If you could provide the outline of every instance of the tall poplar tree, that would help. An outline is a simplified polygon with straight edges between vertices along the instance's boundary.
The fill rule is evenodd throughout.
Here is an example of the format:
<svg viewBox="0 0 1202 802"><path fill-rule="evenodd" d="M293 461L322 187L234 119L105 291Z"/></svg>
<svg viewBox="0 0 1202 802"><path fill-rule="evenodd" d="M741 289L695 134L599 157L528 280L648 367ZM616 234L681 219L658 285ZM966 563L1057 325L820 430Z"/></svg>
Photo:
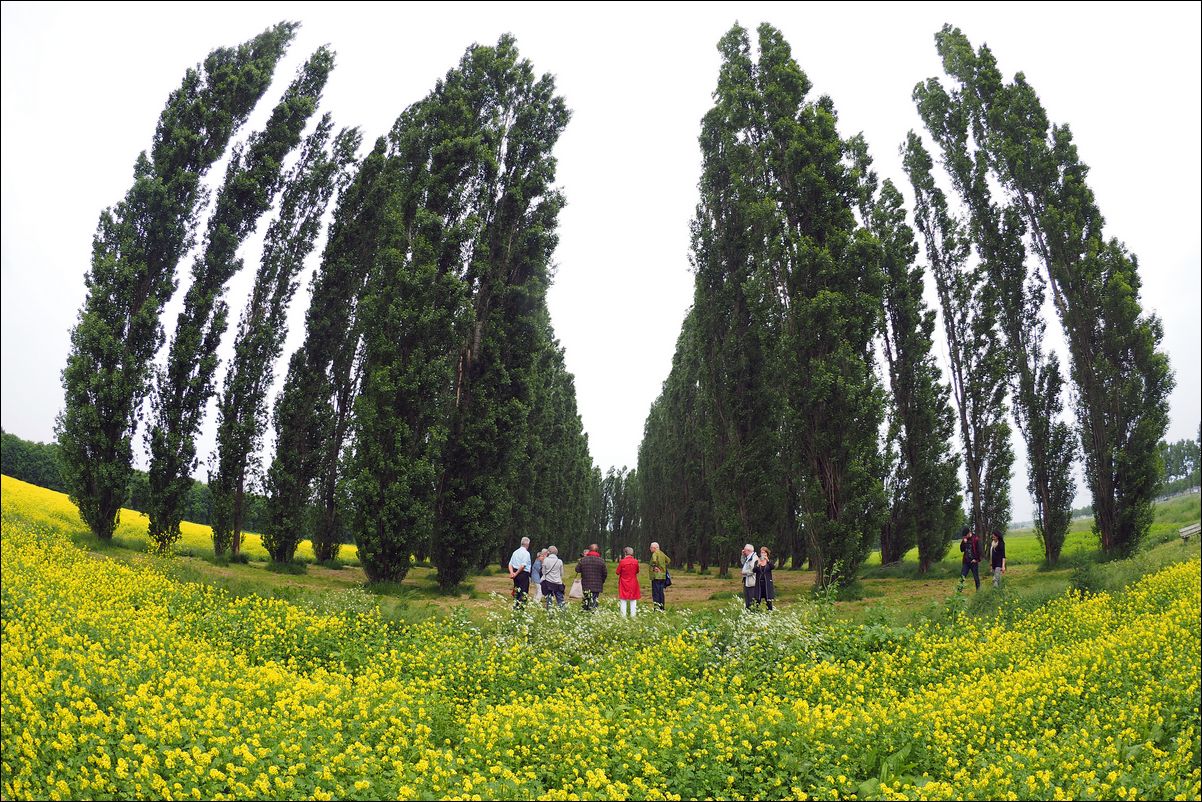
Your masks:
<svg viewBox="0 0 1202 802"><path fill-rule="evenodd" d="M643 526L650 538L659 542L676 563L690 568L697 562L704 571L715 558L713 543L716 528L704 464L705 446L710 433L705 409L699 397L701 361L695 312L690 310L683 323L674 354L671 370L649 412L638 454L639 502ZM733 556L717 554L717 563L724 574Z"/></svg>
<svg viewBox="0 0 1202 802"><path fill-rule="evenodd" d="M381 244L382 220L392 191L387 166L387 140L381 136L361 164L353 182L338 201L319 268L314 276L304 343L290 361L283 387L273 410L276 439L275 453L267 474L271 536L282 540L295 531L310 531L316 559L323 562L336 558L342 539L345 516L339 482L361 366L361 330L357 314L359 300Z"/></svg>
<svg viewBox="0 0 1202 802"><path fill-rule="evenodd" d="M951 452L950 442L954 434L954 417L947 399L949 394L932 353L935 313L923 303L924 269L914 263L919 250L907 221L902 196L891 181L886 180L877 198L865 210L865 217L882 245L885 280L883 341L891 392L890 419L890 446L896 449L896 470L891 482L890 510L881 534L881 559L884 564L899 562L913 545L918 545L920 572L925 572L946 555L952 533L962 518L958 473L959 457Z"/></svg>
<svg viewBox="0 0 1202 802"><path fill-rule="evenodd" d="M228 306L221 297L227 282L243 265L236 251L270 207L283 181L283 160L299 143L304 128L314 111L333 65L333 54L324 47L314 53L285 92L263 130L252 135L246 146L235 149L207 228L204 248L192 266L192 279L176 324L164 371L160 371L152 403L155 422L148 432L150 493L149 536L159 549L166 549L180 537L179 524L197 460L195 441L207 403L213 393L213 379L218 363L216 352L227 325ZM214 553L222 555L229 544L222 539L223 532L214 528Z"/></svg>
<svg viewBox="0 0 1202 802"><path fill-rule="evenodd" d="M638 453L640 507L644 527L651 539L659 541L676 563L691 567L712 534L712 527L690 525L701 518L691 519L697 508L696 500L708 497L703 468L703 413L698 397L700 360L696 344L696 318L691 308L683 321L673 357L671 369L649 411ZM706 519L713 513L707 502L704 507Z"/></svg>
<svg viewBox="0 0 1202 802"><path fill-rule="evenodd" d="M439 100L447 109L476 108L479 125L470 135L489 155L466 187L480 229L465 251L462 278L470 291L471 323L460 344L454 371L454 400L439 486L438 507L432 553L442 587L456 586L486 554L502 560L503 538L512 514L517 469L530 411L531 386L552 252L557 243L557 218L565 200L553 186L556 162L551 152L570 115L549 74L536 79L531 62L520 58L512 36L505 35L495 47L473 46L439 89ZM454 140L443 147L461 146Z"/></svg>
<svg viewBox="0 0 1202 802"><path fill-rule="evenodd" d="M789 462L797 472L795 487L810 559L819 583L851 581L880 530L885 508L878 437L884 415L884 395L874 369L873 344L879 328L883 296L880 247L870 232L857 226L852 209L860 194L849 160L852 151L837 133L834 106L829 97L806 101L811 85L778 30L761 24L756 79L762 111L758 136L766 166L766 177L777 220L770 254L782 303L784 398Z"/></svg>
<svg viewBox="0 0 1202 802"><path fill-rule="evenodd" d="M82 517L96 536L111 539L132 476L132 441L138 421L138 409L147 392L152 360L162 341L161 311L175 288L175 266L193 244L197 209L204 196L200 179L224 152L233 133L243 124L269 84L276 65L295 35L296 23L280 23L239 47L214 50L199 67L189 70L160 117L150 154L141 153L134 167L135 183L120 203L102 213L93 244L92 265L86 277L87 296L71 338L71 349L63 375L65 407L56 424L67 484Z"/></svg>
<svg viewBox="0 0 1202 802"><path fill-rule="evenodd" d="M213 502L214 541L226 544L240 543L245 518L248 484L259 463L258 452L267 423L267 393L273 382L275 361L280 357L287 334L287 311L298 285L297 278L321 231L321 220L336 189L344 192L361 137L357 129L344 130L330 143L332 123L327 113L304 142L299 160L290 171L282 191L278 216L269 226L251 294L240 319L232 362L228 367L218 406L216 464L209 481ZM289 561L304 530L297 528L281 531L273 528L264 533L264 544L275 561Z"/></svg>
<svg viewBox="0 0 1202 802"><path fill-rule="evenodd" d="M1006 530L1010 519L1009 485L1013 459L1005 404L1009 361L998 330L997 313L984 268L968 266L971 244L963 225L949 211L946 197L932 176L933 161L916 134L910 131L904 150L904 164L915 192L915 223L925 242L943 314L944 329L949 353L952 393L957 406L970 504L970 520L975 532L983 536L995 529Z"/></svg>
<svg viewBox="0 0 1202 802"><path fill-rule="evenodd" d="M985 46L976 51L959 30L946 25L935 39L946 73L960 84L961 95L980 107L982 141L991 171L1026 224L1032 251L1040 262L1068 342L1080 440L1085 458L1085 474L1092 495L1096 531L1106 553L1118 555L1133 552L1147 533L1152 519L1152 505L1162 478L1157 446L1168 425L1168 398L1174 383L1167 356L1160 350L1164 332L1158 317L1143 312L1139 297L1141 284L1137 259L1116 239L1103 237L1104 220L1087 182L1088 168L1081 160L1068 125L1051 125L1040 100L1021 72L1009 83L1003 83L993 55Z"/></svg>
<svg viewBox="0 0 1202 802"><path fill-rule="evenodd" d="M926 127L942 151L942 162L968 214L969 230L987 279L1007 353L1009 379L1015 419L1024 438L1028 460L1028 486L1035 508L1035 532L1043 546L1046 563L1056 564L1070 524L1074 490L1071 470L1077 454L1071 428L1061 419L1063 381L1057 355L1044 346L1046 328L1043 313L1047 285L1038 271L1028 271L1024 236L1027 231L1020 212L1013 203L995 203L989 183L988 153L980 146L988 139L983 106L975 95L955 90L948 93L935 78L917 86L913 94Z"/></svg>
<svg viewBox="0 0 1202 802"><path fill-rule="evenodd" d="M548 314L545 320L532 394L530 422L516 488L515 511L506 540L505 550L516 548L522 536L528 534L537 545L556 544L567 560L578 555L593 540L590 524L593 464L577 407L573 376L565 369L563 349L555 339Z"/></svg>
<svg viewBox="0 0 1202 802"><path fill-rule="evenodd" d="M400 581L408 572L413 552L433 538L437 481L450 408L456 345L466 326L467 289L459 275L458 257L474 232L470 194L463 192L482 156L479 144L447 149L447 142L471 140L471 120L463 114L454 122L457 109L442 106L437 88L431 96L405 111L392 130L389 160L390 192L380 223L380 245L358 311L364 337L362 378L353 424L355 446L348 477L356 545L370 581Z"/></svg>
<svg viewBox="0 0 1202 802"><path fill-rule="evenodd" d="M774 549L782 530L785 484L780 461L780 390L777 346L779 341L777 290L765 243L774 234L777 221L767 193L764 154L757 148L760 106L747 32L737 27L724 36L718 47L723 59L712 109L703 117L700 139L702 155L701 197L692 225L692 260L696 281L694 311L702 360L700 396L713 427L705 445L706 472L714 511L718 548L733 555L744 542L770 543Z"/></svg>

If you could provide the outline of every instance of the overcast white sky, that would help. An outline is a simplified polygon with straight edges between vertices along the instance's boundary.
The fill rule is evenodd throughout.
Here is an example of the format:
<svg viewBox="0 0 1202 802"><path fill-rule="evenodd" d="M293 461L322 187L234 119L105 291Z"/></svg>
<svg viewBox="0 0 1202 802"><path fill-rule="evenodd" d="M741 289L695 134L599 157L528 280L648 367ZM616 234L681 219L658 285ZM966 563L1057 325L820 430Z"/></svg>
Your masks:
<svg viewBox="0 0 1202 802"><path fill-rule="evenodd" d="M680 324L692 296L687 243L700 165L697 137L718 74L717 41L735 20L752 29L764 20L780 28L819 93L833 97L844 135L864 131L880 173L906 188L897 151L908 129L921 127L909 95L915 83L940 72L932 36L945 21L960 26L975 44L990 44L1006 76L1024 70L1054 121L1070 123L1109 229L1141 258L1144 307L1160 315L1177 380L1169 439L1195 436L1202 413L1200 322L1200 4L721 3L668 5L252 3L6 4L2 5L2 425L7 432L48 441L62 401L60 381L99 211L124 196L138 152L149 146L158 114L185 71L216 46L238 44L282 18L304 23L248 133L315 47L328 42L339 56L323 102L339 125L359 125L369 146L408 104L421 98L472 42L490 43L510 31L538 72L552 72L574 116L558 148L559 182L567 196L550 309L577 387L579 406L598 465L634 465L646 413L667 373ZM229 297L235 320L249 291L257 242L247 248L252 262L231 285ZM1014 518L1031 517L1022 462L1015 466ZM296 298L288 351L299 345L307 292ZM212 422L201 443L202 457L212 451ZM174 302L163 318L170 332L179 307Z"/></svg>

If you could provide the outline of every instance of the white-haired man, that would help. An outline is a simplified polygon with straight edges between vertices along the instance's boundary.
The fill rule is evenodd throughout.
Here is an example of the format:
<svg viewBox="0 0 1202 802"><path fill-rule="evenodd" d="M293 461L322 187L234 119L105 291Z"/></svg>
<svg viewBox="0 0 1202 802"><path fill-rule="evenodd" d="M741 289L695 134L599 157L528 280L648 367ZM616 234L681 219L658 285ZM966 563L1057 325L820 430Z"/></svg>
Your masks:
<svg viewBox="0 0 1202 802"><path fill-rule="evenodd" d="M522 537L520 546L513 552L508 565L509 574L514 584L514 602L515 608L524 606L529 592L529 588L532 562L529 550L530 537Z"/></svg>
<svg viewBox="0 0 1202 802"><path fill-rule="evenodd" d="M757 579L754 570L757 560L753 544L746 544L743 549L742 554L741 571L746 609L750 611L757 600Z"/></svg>

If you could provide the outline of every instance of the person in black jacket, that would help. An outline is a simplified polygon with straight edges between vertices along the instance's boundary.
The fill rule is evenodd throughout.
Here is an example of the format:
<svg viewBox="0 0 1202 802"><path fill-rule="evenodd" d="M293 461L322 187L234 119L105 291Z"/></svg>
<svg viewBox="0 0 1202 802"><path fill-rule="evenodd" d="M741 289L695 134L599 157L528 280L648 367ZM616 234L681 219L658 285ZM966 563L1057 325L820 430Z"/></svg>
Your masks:
<svg viewBox="0 0 1202 802"><path fill-rule="evenodd" d="M991 564L993 580L993 586L996 588L1000 587L1002 576L1005 572L1006 568L1006 562L1005 543L1002 533L998 530L993 530L992 535L991 558Z"/></svg>
<svg viewBox="0 0 1202 802"><path fill-rule="evenodd" d="M604 583L608 574L607 568L604 560L593 551L586 550L575 568L576 573L580 575L583 594L583 609L591 611L596 609L598 605L598 598L602 592Z"/></svg>
<svg viewBox="0 0 1202 802"><path fill-rule="evenodd" d="M960 549L963 554L961 576L963 580L971 570L974 578L976 590L980 590L979 564L981 556L981 549L980 540L970 527L964 527L960 544Z"/></svg>
<svg viewBox="0 0 1202 802"><path fill-rule="evenodd" d="M773 562L770 555L770 550L766 547L761 547L760 556L753 567L753 572L756 578L757 596L757 608L760 602L766 602L768 611L773 611L774 590L773 573Z"/></svg>

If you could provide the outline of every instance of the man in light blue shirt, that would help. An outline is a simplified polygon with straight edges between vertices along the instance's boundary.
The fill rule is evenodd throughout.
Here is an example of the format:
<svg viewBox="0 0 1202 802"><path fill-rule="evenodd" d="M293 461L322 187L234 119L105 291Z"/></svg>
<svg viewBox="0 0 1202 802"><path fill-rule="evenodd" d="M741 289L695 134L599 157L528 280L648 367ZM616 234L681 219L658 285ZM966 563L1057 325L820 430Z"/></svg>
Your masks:
<svg viewBox="0 0 1202 802"><path fill-rule="evenodd" d="M529 537L523 537L519 548L514 551L509 561L509 573L514 585L514 602L515 608L524 607L529 591L531 567L532 563L529 549L530 541Z"/></svg>

